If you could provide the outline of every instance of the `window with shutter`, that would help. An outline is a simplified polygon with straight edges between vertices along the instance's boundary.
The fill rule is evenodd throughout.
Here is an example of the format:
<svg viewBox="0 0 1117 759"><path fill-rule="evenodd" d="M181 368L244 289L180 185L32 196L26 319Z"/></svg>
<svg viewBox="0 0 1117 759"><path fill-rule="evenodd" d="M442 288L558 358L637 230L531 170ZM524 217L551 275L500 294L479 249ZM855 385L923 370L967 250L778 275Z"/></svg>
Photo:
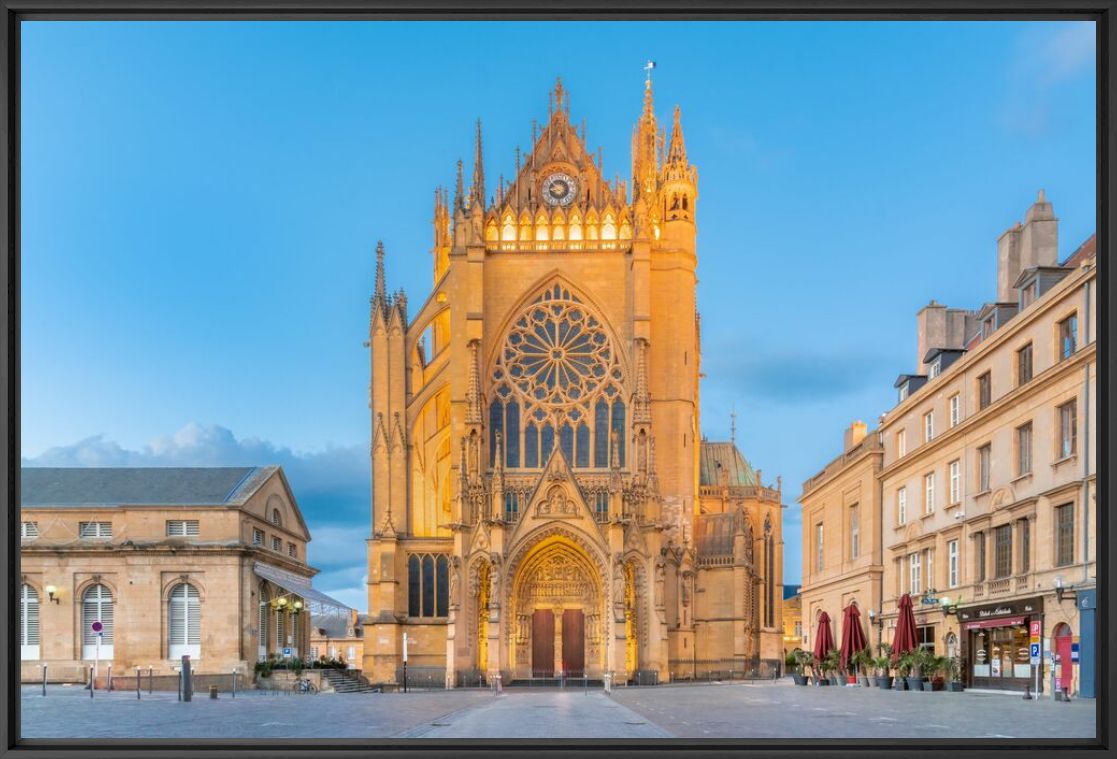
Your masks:
<svg viewBox="0 0 1117 759"><path fill-rule="evenodd" d="M180 583L172 589L168 603L169 658L176 659L188 654L192 658L200 658L200 597L197 588L188 583Z"/></svg>
<svg viewBox="0 0 1117 759"><path fill-rule="evenodd" d="M113 656L113 600L111 591L102 584L95 584L86 589L82 597L82 623L83 659L91 660L98 656L97 647L98 635L92 628L92 622L99 621L102 625L99 656L101 660L111 660Z"/></svg>
<svg viewBox="0 0 1117 759"><path fill-rule="evenodd" d="M21 539L32 539L39 536L39 530L37 522L32 521L21 522Z"/></svg>
<svg viewBox="0 0 1117 759"><path fill-rule="evenodd" d="M261 585L260 594L261 601L259 605L258 634L258 659L262 661L267 658L268 635L268 612L269 606L265 596L264 587Z"/></svg>
<svg viewBox="0 0 1117 759"><path fill-rule="evenodd" d="M40 656L39 598L38 592L28 584L23 584L21 588L20 616L19 623L20 628L21 660L38 660Z"/></svg>

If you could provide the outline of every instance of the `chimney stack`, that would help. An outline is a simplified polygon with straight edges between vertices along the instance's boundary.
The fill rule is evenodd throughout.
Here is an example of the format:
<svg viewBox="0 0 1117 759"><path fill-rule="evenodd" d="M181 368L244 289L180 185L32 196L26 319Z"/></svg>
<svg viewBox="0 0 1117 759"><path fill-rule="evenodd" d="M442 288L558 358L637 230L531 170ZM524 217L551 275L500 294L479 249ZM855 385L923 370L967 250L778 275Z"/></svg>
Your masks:
<svg viewBox="0 0 1117 759"><path fill-rule="evenodd" d="M1054 213L1052 204L1046 199L1044 191L1040 189L1037 199L1027 212L1020 239L1020 270L1036 266L1056 266L1058 262L1058 221Z"/></svg>
<svg viewBox="0 0 1117 759"><path fill-rule="evenodd" d="M866 437L867 431L867 426L863 421L857 420L851 424L849 428L845 431L844 451L848 451L857 445Z"/></svg>

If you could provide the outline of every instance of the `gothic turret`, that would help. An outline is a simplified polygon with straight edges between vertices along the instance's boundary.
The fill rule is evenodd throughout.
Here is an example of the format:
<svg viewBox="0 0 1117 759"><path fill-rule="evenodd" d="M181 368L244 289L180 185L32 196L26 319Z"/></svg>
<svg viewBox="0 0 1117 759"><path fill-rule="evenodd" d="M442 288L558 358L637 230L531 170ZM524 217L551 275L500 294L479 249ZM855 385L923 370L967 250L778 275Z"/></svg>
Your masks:
<svg viewBox="0 0 1117 759"><path fill-rule="evenodd" d="M694 223L695 202L697 197L697 170L688 161L681 123L681 109L676 105L669 148L661 173L660 186L661 215L664 223L663 234L670 241L687 244L693 249L695 232Z"/></svg>

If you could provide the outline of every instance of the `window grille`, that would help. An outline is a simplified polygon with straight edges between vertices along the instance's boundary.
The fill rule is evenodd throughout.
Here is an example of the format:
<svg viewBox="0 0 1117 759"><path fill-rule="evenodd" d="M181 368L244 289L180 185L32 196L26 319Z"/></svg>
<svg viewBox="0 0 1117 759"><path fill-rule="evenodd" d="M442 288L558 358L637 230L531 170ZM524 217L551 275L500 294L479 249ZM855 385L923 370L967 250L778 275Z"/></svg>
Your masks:
<svg viewBox="0 0 1117 759"><path fill-rule="evenodd" d="M199 520L168 520L166 523L166 532L167 536L195 537L199 535Z"/></svg>

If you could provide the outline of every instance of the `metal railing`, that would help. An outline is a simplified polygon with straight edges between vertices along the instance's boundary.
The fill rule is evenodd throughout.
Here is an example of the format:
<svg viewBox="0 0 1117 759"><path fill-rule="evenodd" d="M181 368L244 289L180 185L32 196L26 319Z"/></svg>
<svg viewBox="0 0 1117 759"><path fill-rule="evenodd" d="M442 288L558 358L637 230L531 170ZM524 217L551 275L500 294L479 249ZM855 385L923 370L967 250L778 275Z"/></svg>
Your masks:
<svg viewBox="0 0 1117 759"><path fill-rule="evenodd" d="M758 680L768 680L777 679L782 673L782 662L778 659L767 659L734 657L715 659L671 659L668 663L672 681Z"/></svg>

